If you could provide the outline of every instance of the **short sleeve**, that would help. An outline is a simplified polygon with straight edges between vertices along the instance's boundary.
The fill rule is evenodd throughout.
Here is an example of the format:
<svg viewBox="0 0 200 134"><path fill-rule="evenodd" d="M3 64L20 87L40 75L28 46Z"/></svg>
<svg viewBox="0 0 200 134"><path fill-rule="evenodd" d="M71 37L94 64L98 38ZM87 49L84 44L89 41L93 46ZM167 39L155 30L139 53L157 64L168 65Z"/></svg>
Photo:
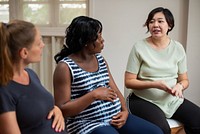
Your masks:
<svg viewBox="0 0 200 134"><path fill-rule="evenodd" d="M179 74L183 74L183 73L187 72L187 59L186 55L185 50L181 44L179 43L180 54L178 55L182 55L181 56L178 63L178 72Z"/></svg>
<svg viewBox="0 0 200 134"><path fill-rule="evenodd" d="M5 88L1 87L0 88L0 114L4 113L5 112L11 111L15 111L16 107L16 103L13 98L9 91Z"/></svg>
<svg viewBox="0 0 200 134"><path fill-rule="evenodd" d="M127 72L132 72L130 73L138 74L140 68L141 62L139 54L137 53L137 49L136 44L134 45L133 46L131 50L129 55L127 64L126 69Z"/></svg>

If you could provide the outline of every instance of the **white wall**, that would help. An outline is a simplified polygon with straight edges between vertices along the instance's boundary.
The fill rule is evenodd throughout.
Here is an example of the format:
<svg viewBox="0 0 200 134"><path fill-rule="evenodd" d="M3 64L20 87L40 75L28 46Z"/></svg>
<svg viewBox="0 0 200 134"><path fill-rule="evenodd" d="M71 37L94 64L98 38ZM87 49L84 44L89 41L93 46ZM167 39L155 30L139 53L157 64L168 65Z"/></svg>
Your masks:
<svg viewBox="0 0 200 134"><path fill-rule="evenodd" d="M186 47L188 59L188 73L190 81L190 85L188 89L187 91L186 89L186 96L191 100L196 103L200 105L200 96L199 98L200 92L200 68L199 70L200 64L200 0L190 0L189 3L189 11L188 24L187 43L187 47Z"/></svg>
<svg viewBox="0 0 200 134"><path fill-rule="evenodd" d="M152 9L156 7L161 6L165 7L171 10L175 18L175 27L170 35L173 39L177 40L183 44L186 49L187 38L189 35L186 30L190 31L187 27L193 25L193 21L197 16L199 19L199 15L195 10L199 9L199 0L192 2L190 4L193 4L189 6L189 3L189 0L90 0L91 7L90 12L90 16L91 16L99 20L103 23L103 36L105 40L105 47L102 53L106 59L110 67L111 73L112 73L116 83L123 94L126 96L127 92L124 92L124 73L129 53L132 46L136 41L144 38L148 36L146 33L146 28L143 27L143 25L146 20L148 14ZM193 41L197 48L192 48L188 46L189 51L193 52L193 49L199 50L200 46L196 44L199 42L198 38L194 41L192 35L189 40ZM189 55L190 65L190 69L194 69L193 66L197 66L191 62L192 61L196 63L195 56L194 59L190 53ZM191 84L192 90L198 90L198 85L200 85L193 80L196 78L193 78ZM190 7L189 14L191 15L190 18L194 18L191 23L189 20L189 25L187 24L188 20L188 8ZM189 69L190 78L195 75L195 71L191 72ZM199 21L194 23L197 25L192 29L199 28ZM189 91L195 94L200 91ZM199 98L196 98L195 101L199 103ZM193 9L193 5L195 5L196 9ZM197 70L198 65L195 69ZM197 78L197 73L195 77ZM195 2L198 4L197 6Z"/></svg>

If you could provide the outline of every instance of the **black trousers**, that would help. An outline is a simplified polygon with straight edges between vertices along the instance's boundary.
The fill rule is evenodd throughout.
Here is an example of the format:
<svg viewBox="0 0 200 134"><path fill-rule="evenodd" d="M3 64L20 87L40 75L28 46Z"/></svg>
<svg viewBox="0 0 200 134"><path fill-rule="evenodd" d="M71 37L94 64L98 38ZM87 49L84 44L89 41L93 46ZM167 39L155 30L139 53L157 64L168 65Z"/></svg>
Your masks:
<svg viewBox="0 0 200 134"><path fill-rule="evenodd" d="M159 127L163 130L164 134L170 134L171 132L170 128L166 119L164 112L157 106L152 103L138 97L132 93L127 97L127 101L130 113L140 117L153 123ZM184 99L184 101L171 118L179 121L184 124L184 128L186 132L186 134L200 134L200 107L199 107L190 101L186 99Z"/></svg>

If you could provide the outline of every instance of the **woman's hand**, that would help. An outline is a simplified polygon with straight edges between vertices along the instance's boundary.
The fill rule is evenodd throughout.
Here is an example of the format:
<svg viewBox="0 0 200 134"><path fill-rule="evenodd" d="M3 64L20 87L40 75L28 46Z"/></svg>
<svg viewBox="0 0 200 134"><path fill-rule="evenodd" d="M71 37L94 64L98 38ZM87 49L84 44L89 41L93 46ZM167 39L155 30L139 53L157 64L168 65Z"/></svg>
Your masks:
<svg viewBox="0 0 200 134"><path fill-rule="evenodd" d="M165 81L155 81L160 84L157 85L159 85L159 89L161 89L173 95L178 97L183 98L183 87L178 83L172 88L171 88L167 85Z"/></svg>
<svg viewBox="0 0 200 134"><path fill-rule="evenodd" d="M172 88L169 87L165 81L154 81L157 83L155 84L159 86L156 87L167 92L171 94Z"/></svg>
<svg viewBox="0 0 200 134"><path fill-rule="evenodd" d="M54 128L56 132L60 132L64 130L65 130L65 125L64 118L60 109L56 106L54 106L54 107L49 113L47 118L50 119L53 117L54 117L52 125L52 128Z"/></svg>
<svg viewBox="0 0 200 134"><path fill-rule="evenodd" d="M107 88L103 87L100 87L98 88L94 90L93 90L95 98L97 99L95 100L104 100L113 102L117 97L117 95L114 89Z"/></svg>
<svg viewBox="0 0 200 134"><path fill-rule="evenodd" d="M181 84L177 83L173 88L171 92L172 94L178 97L183 98L184 98L183 93L183 86Z"/></svg>
<svg viewBox="0 0 200 134"><path fill-rule="evenodd" d="M117 114L118 115L113 116L111 122L110 121L111 125L112 125L117 128L119 129L120 128L125 124L128 117L128 111L122 111Z"/></svg>
<svg viewBox="0 0 200 134"><path fill-rule="evenodd" d="M162 81L154 81L157 83L155 84L159 86L156 87L164 91L169 93L170 94L174 95L174 93L172 93L173 88L172 90L172 88L168 86L166 82L161 80Z"/></svg>

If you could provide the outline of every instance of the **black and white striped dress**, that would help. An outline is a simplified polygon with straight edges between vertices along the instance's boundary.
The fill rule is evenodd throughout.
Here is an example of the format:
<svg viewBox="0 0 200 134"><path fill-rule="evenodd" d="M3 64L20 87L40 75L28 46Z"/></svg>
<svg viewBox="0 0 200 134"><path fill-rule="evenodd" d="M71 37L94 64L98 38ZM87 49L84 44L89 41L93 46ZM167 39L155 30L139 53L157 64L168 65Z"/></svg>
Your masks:
<svg viewBox="0 0 200 134"><path fill-rule="evenodd" d="M110 122L112 117L121 111L121 104L119 100L119 98L117 98L114 102L99 100L94 101L93 103L83 111L76 116L74 117L70 117L66 119L66 123L67 131L71 134L87 134L98 127L111 125L108 123ZM106 64L103 58L100 54L96 54L96 57L98 61L99 66L97 71L95 72L88 72L79 67L73 60L67 57L62 60L61 62L65 62L69 67L72 75L71 92L71 100L77 99L78 98L99 87L108 87L109 89L109 76Z"/></svg>

